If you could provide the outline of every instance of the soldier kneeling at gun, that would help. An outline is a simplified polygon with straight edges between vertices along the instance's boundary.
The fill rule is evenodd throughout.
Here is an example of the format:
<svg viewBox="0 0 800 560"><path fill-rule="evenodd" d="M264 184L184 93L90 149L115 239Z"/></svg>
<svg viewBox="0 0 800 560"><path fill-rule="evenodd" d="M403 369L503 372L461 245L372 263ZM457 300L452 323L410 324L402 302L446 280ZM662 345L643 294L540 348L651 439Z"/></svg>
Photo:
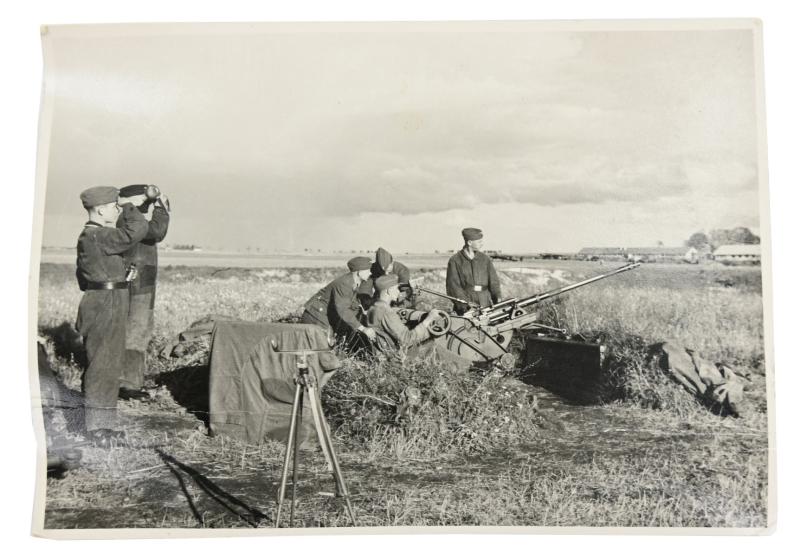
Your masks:
<svg viewBox="0 0 800 560"><path fill-rule="evenodd" d="M407 353L410 348L419 344L431 336L427 326L434 320L434 314L430 314L412 329L408 328L391 305L400 299L401 295L398 275L388 274L374 279L374 283L378 298L370 308L366 317L367 326L375 330L376 337L374 342L376 349L385 354L396 352L403 354Z"/></svg>
<svg viewBox="0 0 800 560"><path fill-rule="evenodd" d="M397 309L390 305L401 298L399 279L395 274L388 274L375 279L375 286L379 297L368 311L366 318L367 326L374 329L376 337L373 345L381 354L388 357L395 356L402 359L406 357L434 357L449 363L459 370L467 370L471 366L471 362L445 349L428 342L432 337L430 326L437 320L437 313L429 312L416 326L409 328L399 315Z"/></svg>

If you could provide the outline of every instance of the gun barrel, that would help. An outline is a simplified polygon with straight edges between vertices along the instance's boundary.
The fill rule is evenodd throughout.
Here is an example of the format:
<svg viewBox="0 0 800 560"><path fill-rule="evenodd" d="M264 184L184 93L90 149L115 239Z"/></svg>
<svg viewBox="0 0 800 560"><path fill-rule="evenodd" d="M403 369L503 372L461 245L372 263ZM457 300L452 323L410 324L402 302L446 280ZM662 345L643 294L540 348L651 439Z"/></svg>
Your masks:
<svg viewBox="0 0 800 560"><path fill-rule="evenodd" d="M455 302L470 306L474 306L475 304L459 298L447 295L437 291L422 287L416 288L420 291L429 293L449 300Z"/></svg>
<svg viewBox="0 0 800 560"><path fill-rule="evenodd" d="M594 282L631 270L640 266L640 263L632 263L616 269L566 286L525 298L518 299L511 302L501 302L485 310L486 314L490 320L502 318L510 311L514 308L526 307L557 296L569 291L573 290Z"/></svg>

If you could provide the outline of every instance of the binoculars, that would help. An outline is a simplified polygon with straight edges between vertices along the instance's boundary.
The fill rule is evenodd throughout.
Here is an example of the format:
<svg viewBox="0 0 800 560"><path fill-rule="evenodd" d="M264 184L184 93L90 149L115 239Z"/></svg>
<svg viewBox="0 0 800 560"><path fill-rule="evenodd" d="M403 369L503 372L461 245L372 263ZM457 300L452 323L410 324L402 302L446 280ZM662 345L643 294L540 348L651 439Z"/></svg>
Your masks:
<svg viewBox="0 0 800 560"><path fill-rule="evenodd" d="M147 185L145 189L145 194L148 200L149 201L153 201L159 198L161 193L157 186L153 185Z"/></svg>

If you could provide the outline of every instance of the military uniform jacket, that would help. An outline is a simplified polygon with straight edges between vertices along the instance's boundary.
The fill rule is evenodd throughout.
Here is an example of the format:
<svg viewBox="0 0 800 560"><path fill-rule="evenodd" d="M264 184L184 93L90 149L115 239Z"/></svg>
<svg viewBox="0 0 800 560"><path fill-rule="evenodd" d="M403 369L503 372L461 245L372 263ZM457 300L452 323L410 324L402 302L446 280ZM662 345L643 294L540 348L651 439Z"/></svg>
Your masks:
<svg viewBox="0 0 800 560"><path fill-rule="evenodd" d="M475 250L474 259L469 259L462 250L450 257L448 264L446 280L446 289L447 295L476 303L482 307L488 306L501 300L501 293L500 282L491 259L484 253ZM463 305L455 303L454 307L457 313L462 313L468 309Z"/></svg>
<svg viewBox="0 0 800 560"><path fill-rule="evenodd" d="M371 269L371 276L359 286L357 291L359 300L367 307L372 305L374 298L377 298L378 296L374 289L374 281L378 278L386 274L377 262L373 262ZM399 262L393 260L392 274L398 275L399 285L410 284L410 271L406 266Z"/></svg>
<svg viewBox="0 0 800 560"><path fill-rule="evenodd" d="M342 322L354 330L358 330L361 325L357 315L358 303L356 296L357 292L357 287L354 282L352 273L348 272L330 283L317 292L305 305L304 310L323 324L331 326L338 331Z"/></svg>
<svg viewBox="0 0 800 560"><path fill-rule="evenodd" d="M79 236L77 244L77 267L76 274L80 289L85 291L87 282L124 282L126 274L126 265L122 254L143 239L148 230L148 222L136 207L126 203L122 208L122 212L116 228L102 226L89 221Z"/></svg>
<svg viewBox="0 0 800 560"><path fill-rule="evenodd" d="M158 202L153 208L151 218L148 222L148 228L145 237L138 243L125 252L124 257L127 265L135 264L137 271L137 276L131 283L130 289L132 294L151 292L155 289L157 274L158 257L156 245L166 237L170 219L169 214Z"/></svg>
<svg viewBox="0 0 800 560"><path fill-rule="evenodd" d="M377 300L369 310L367 314L367 326L375 330L377 337L376 344L379 350L385 353L394 352L406 352L409 348L422 342L428 338L427 328L421 324L411 329L406 326L397 313L388 303L382 300Z"/></svg>
<svg viewBox="0 0 800 560"><path fill-rule="evenodd" d="M403 264L394 260L392 271L392 274L398 275L399 285L408 284L410 281L410 272L408 268ZM373 278L378 278L376 277L381 276L384 274L379 274L375 276L373 271ZM374 267L379 269L379 266Z"/></svg>

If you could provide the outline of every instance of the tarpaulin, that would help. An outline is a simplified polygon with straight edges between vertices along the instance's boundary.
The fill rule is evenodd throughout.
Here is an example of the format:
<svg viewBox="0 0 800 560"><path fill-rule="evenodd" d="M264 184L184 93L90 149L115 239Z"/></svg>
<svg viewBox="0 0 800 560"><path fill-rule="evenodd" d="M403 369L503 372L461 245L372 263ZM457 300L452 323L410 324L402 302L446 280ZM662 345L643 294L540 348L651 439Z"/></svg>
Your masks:
<svg viewBox="0 0 800 560"><path fill-rule="evenodd" d="M210 361L209 404L211 432L215 435L225 435L254 444L262 443L267 438L285 442L287 438L294 394L298 358L290 354L280 354L273 349L272 340L279 350L310 350L329 349L327 331L315 325L229 321L217 321L213 331ZM309 374L314 376L320 389L340 363L334 353L329 350L323 353L308 355ZM309 399L305 398L299 435L302 443L314 430Z"/></svg>
<svg viewBox="0 0 800 560"><path fill-rule="evenodd" d="M670 340L650 346L649 354L658 359L659 366L693 395L709 404L720 406L729 413L738 416L741 412L741 407L744 396L744 385L747 381L746 377L737 373L725 364L717 364L701 356L694 350L677 341Z"/></svg>

